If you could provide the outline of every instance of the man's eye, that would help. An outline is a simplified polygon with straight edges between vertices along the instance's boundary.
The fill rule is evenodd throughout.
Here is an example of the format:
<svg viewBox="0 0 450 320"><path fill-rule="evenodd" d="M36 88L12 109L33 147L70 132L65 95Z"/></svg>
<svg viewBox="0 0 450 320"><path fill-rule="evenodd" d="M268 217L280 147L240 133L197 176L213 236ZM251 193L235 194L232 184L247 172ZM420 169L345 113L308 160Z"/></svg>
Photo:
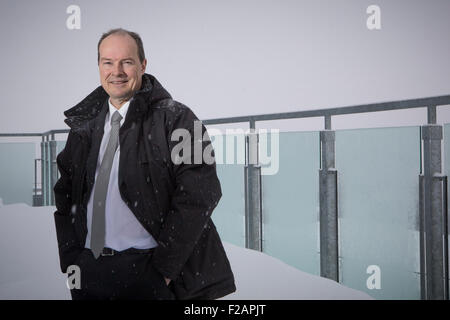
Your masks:
<svg viewBox="0 0 450 320"><path fill-rule="evenodd" d="M112 64L109 62L104 62L104 64Z"/></svg>

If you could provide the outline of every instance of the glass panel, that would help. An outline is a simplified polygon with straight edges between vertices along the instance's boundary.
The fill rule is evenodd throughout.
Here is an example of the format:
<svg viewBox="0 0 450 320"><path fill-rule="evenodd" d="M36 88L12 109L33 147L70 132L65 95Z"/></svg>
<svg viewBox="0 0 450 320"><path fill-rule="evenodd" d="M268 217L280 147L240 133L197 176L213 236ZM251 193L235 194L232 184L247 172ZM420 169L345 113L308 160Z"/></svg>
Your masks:
<svg viewBox="0 0 450 320"><path fill-rule="evenodd" d="M34 182L35 150L35 143L0 143L0 175L1 179L0 186L0 197L3 201L3 204L24 203L32 206Z"/></svg>
<svg viewBox="0 0 450 320"><path fill-rule="evenodd" d="M60 152L64 149L66 142L67 141L56 141L56 156L59 155ZM57 177L59 180L60 174L58 168L57 171Z"/></svg>
<svg viewBox="0 0 450 320"><path fill-rule="evenodd" d="M338 195L340 254L340 275L341 283L349 287L366 292L377 299L420 299L420 280L419 211L420 135L420 127L400 127L344 130L336 131L336 166L338 174Z"/></svg>
<svg viewBox="0 0 450 320"><path fill-rule="evenodd" d="M67 141L56 141L56 155L57 155L64 149L66 142Z"/></svg>
<svg viewBox="0 0 450 320"><path fill-rule="evenodd" d="M262 175L263 239L263 251L268 254L281 260L305 272L320 275L319 234L319 187L320 141L319 132L279 132L279 167L277 173L270 175ZM267 145L267 154L273 159L278 155L276 150L272 156L272 146L276 146L270 138L266 144L262 134L260 136L260 152L263 144ZM263 168L269 165L262 165Z"/></svg>
<svg viewBox="0 0 450 320"><path fill-rule="evenodd" d="M222 193L222 197L219 202L211 217L222 240L241 247L245 247L245 199L244 178L245 156L245 134L219 134L215 135L211 134L210 135L215 155L217 173L221 184Z"/></svg>

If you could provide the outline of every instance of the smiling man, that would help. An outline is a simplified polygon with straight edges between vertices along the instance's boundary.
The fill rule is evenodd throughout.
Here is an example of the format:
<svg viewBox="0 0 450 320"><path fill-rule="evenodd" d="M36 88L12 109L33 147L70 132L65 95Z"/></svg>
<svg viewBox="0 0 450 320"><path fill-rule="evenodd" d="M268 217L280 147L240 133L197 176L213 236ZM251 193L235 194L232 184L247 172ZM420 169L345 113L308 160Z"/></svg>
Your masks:
<svg viewBox="0 0 450 320"><path fill-rule="evenodd" d="M57 209L54 215L58 242L61 270L65 273L69 265L77 265L81 271L81 288L71 289L72 299L215 299L236 291L234 277L220 238L210 217L222 196L220 184L216 172L215 162L198 164L191 161L173 164L170 156L177 141L172 141L171 134L175 129L185 129L192 133L197 118L190 108L174 100L154 76L145 73L147 64L141 39L138 34L122 29L114 29L102 35L98 45L98 62L101 85L75 106L65 112L66 122L71 128L64 150L56 157L61 176L54 188ZM191 145L201 142L201 148L212 148L206 129L202 124L202 131L208 139L199 142L191 137Z"/></svg>

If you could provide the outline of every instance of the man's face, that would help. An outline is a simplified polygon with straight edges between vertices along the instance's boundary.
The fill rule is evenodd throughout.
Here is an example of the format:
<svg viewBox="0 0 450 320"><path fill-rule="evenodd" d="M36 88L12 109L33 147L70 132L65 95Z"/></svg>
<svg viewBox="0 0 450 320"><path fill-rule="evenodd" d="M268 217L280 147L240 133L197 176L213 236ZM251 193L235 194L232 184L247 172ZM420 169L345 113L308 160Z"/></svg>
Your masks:
<svg viewBox="0 0 450 320"><path fill-rule="evenodd" d="M112 101L116 101L120 102L129 100L133 96L136 91L140 89L142 80L141 78L145 71L147 61L145 60L141 63L139 59L137 45L134 39L130 35L112 34L104 39L101 43L99 49L100 60L99 61L99 71L102 86L109 95Z"/></svg>

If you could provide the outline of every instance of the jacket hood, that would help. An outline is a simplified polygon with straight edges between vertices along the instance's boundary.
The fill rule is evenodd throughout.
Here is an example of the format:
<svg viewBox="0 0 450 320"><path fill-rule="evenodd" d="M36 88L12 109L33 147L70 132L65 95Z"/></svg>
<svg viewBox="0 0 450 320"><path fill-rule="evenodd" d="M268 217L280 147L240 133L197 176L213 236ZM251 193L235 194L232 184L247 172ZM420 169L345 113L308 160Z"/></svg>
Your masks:
<svg viewBox="0 0 450 320"><path fill-rule="evenodd" d="M102 109L109 96L102 86L99 86L80 102L76 105L68 110L64 111L64 115L67 117L64 121L69 127L74 128L82 127L86 122L96 117ZM141 89L135 93L134 98L143 102L143 107L148 107L157 102L164 99L170 99L171 96L153 75L145 73L142 77L142 82Z"/></svg>

